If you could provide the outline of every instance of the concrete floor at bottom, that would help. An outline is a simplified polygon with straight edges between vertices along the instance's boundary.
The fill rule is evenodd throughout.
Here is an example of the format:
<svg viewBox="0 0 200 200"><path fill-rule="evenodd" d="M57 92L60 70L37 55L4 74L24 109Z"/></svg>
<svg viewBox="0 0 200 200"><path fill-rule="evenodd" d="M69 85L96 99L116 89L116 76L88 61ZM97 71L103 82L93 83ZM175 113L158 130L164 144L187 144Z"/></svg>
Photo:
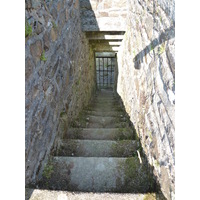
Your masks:
<svg viewBox="0 0 200 200"><path fill-rule="evenodd" d="M58 191L48 190L30 189L26 189L26 200L155 200L160 198L154 193L143 194L119 193L88 193L74 192Z"/></svg>

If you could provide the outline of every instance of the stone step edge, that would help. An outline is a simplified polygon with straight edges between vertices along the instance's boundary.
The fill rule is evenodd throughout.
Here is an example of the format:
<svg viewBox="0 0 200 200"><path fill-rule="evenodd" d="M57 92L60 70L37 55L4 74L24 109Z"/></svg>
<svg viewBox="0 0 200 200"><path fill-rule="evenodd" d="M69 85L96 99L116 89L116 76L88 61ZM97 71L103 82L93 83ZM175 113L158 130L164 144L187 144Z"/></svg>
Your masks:
<svg viewBox="0 0 200 200"><path fill-rule="evenodd" d="M124 160L132 158L136 158L137 157L139 161L138 154L137 156L123 157L102 157L92 156L94 157L87 156L83 157L85 156L52 156L52 158L58 161L60 160L75 159L89 159L87 160L93 159L102 160L100 159L105 159L110 160L108 159L120 160ZM140 155L142 159L144 159L146 158Z"/></svg>
<svg viewBox="0 0 200 200"><path fill-rule="evenodd" d="M130 141L139 142L136 140L125 139L123 140L124 139L120 140L105 140L107 139L103 140L92 139L94 140L86 139L82 140L84 139L67 139L65 140L64 140L60 143L64 144L68 142L67 141L71 142L69 141L75 141L80 142L78 141L85 142L98 142L99 143L108 142L112 143L113 142L118 142L119 143L121 141Z"/></svg>
<svg viewBox="0 0 200 200"><path fill-rule="evenodd" d="M72 128L74 127L70 128L67 130L73 131L74 130L75 131L79 129L81 129L81 131L88 131L101 130L108 131L113 130L111 131L117 130L115 131L120 131L121 128Z"/></svg>
<svg viewBox="0 0 200 200"><path fill-rule="evenodd" d="M154 193L150 193L144 194L140 193L136 194L128 193L114 193L104 192L100 193L90 192L75 192L51 190L38 189L30 188L25 188L25 200L46 200L44 199L53 200L57 199L70 200L89 199L100 200L104 200L102 199L109 200L116 199L121 200L125 200L129 199L136 200L142 200L146 198L151 197L152 200L156 199L156 194Z"/></svg>
<svg viewBox="0 0 200 200"><path fill-rule="evenodd" d="M112 110L108 111L104 110L100 110L96 109L97 110L93 109L93 110L88 109L84 109L83 112L98 112L96 113L100 112L105 113L109 113L113 114L114 112L114 114L119 113L121 114L125 112L122 110L118 111L120 110ZM94 116L95 116L95 115L94 114Z"/></svg>

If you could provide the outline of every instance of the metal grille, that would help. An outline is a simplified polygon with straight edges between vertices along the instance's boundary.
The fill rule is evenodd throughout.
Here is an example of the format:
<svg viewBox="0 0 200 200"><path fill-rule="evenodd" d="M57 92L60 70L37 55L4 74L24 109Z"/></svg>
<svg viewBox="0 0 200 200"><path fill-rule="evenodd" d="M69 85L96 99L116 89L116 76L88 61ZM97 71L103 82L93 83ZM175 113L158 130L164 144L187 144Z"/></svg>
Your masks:
<svg viewBox="0 0 200 200"><path fill-rule="evenodd" d="M115 58L113 57L99 57L97 58L96 59L96 75L97 87L100 88L113 88L114 86L114 76L115 62Z"/></svg>

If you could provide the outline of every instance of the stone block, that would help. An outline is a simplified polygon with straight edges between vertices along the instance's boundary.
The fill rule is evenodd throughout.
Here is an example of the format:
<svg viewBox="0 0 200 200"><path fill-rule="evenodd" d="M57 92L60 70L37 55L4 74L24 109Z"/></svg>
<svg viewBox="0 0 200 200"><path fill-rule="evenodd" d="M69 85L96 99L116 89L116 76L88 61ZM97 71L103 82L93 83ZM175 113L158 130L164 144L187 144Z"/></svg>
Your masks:
<svg viewBox="0 0 200 200"><path fill-rule="evenodd" d="M95 14L93 10L85 10L83 11L82 12L82 18L83 16L85 20L89 20L92 18L90 17L96 18Z"/></svg>
<svg viewBox="0 0 200 200"><path fill-rule="evenodd" d="M50 47L50 43L49 32L46 32L43 37L44 45L44 50L47 51L48 51Z"/></svg>
<svg viewBox="0 0 200 200"><path fill-rule="evenodd" d="M43 119L44 119L47 113L47 107L45 106L42 111L41 116Z"/></svg>
<svg viewBox="0 0 200 200"><path fill-rule="evenodd" d="M79 7L79 0L75 0L74 7L76 9L80 8Z"/></svg>
<svg viewBox="0 0 200 200"><path fill-rule="evenodd" d="M31 9L32 5L31 0L27 0L25 1L26 9Z"/></svg>
<svg viewBox="0 0 200 200"><path fill-rule="evenodd" d="M35 31L37 35L38 35L44 31L44 29L43 25L39 22L38 21L37 26Z"/></svg>
<svg viewBox="0 0 200 200"><path fill-rule="evenodd" d="M69 12L68 7L65 11L65 21L67 22L69 18Z"/></svg>
<svg viewBox="0 0 200 200"><path fill-rule="evenodd" d="M99 13L99 17L108 17L109 15L109 13L104 11L100 11Z"/></svg>
<svg viewBox="0 0 200 200"><path fill-rule="evenodd" d="M60 74L57 74L56 79L57 84L59 87L62 81Z"/></svg>
<svg viewBox="0 0 200 200"><path fill-rule="evenodd" d="M34 64L30 58L27 58L25 62L25 79L27 82L32 74L33 74L34 68L35 67Z"/></svg>
<svg viewBox="0 0 200 200"><path fill-rule="evenodd" d="M31 0L32 6L32 8L36 10L37 9L41 7L41 0Z"/></svg>
<svg viewBox="0 0 200 200"><path fill-rule="evenodd" d="M52 28L50 33L51 39L53 42L57 40L58 35L56 30L53 28Z"/></svg>
<svg viewBox="0 0 200 200"><path fill-rule="evenodd" d="M68 0L66 1L68 6L71 7L73 2L73 0Z"/></svg>
<svg viewBox="0 0 200 200"><path fill-rule="evenodd" d="M43 82L43 89L45 93L48 88L50 84L50 80L49 79L45 79Z"/></svg>
<svg viewBox="0 0 200 200"><path fill-rule="evenodd" d="M59 16L58 24L61 29L62 29L66 20L66 11L62 11Z"/></svg>
<svg viewBox="0 0 200 200"><path fill-rule="evenodd" d="M53 78L54 77L59 66L59 60L57 60L55 65L53 66L51 70L50 77Z"/></svg>
<svg viewBox="0 0 200 200"><path fill-rule="evenodd" d="M62 2L60 0L57 4L57 11L59 12L62 6Z"/></svg>
<svg viewBox="0 0 200 200"><path fill-rule="evenodd" d="M103 9L107 9L112 8L112 1L108 1L110 0L106 1L103 3Z"/></svg>
<svg viewBox="0 0 200 200"><path fill-rule="evenodd" d="M37 63L40 59L43 49L42 48L42 41L41 40L37 40L36 42L30 45L30 51L35 63L36 65Z"/></svg>
<svg viewBox="0 0 200 200"><path fill-rule="evenodd" d="M119 16L119 12L111 11L109 13L109 17L118 17Z"/></svg>
<svg viewBox="0 0 200 200"><path fill-rule="evenodd" d="M128 7L127 6L127 0L112 0L112 7L116 7L120 8L120 9ZM108 1L110 0L106 0Z"/></svg>
<svg viewBox="0 0 200 200"><path fill-rule="evenodd" d="M80 5L81 9L85 8L86 9L92 9L91 4L89 0L80 0ZM92 2L96 4L96 0L95 2Z"/></svg>
<svg viewBox="0 0 200 200"><path fill-rule="evenodd" d="M51 15L53 16L54 20L56 20L58 15L57 11L54 7L51 11Z"/></svg>

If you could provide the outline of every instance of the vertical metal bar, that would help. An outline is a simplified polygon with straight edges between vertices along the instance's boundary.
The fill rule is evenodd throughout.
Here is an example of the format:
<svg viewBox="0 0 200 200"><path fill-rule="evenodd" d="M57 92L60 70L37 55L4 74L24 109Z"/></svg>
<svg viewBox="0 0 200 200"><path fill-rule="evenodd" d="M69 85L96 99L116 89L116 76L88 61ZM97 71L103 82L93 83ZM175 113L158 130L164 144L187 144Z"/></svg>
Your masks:
<svg viewBox="0 0 200 200"><path fill-rule="evenodd" d="M108 86L108 57L107 59L107 88Z"/></svg>
<svg viewBox="0 0 200 200"><path fill-rule="evenodd" d="M93 67L95 68L94 73L94 81L96 84L96 88L97 86L97 69L96 56L95 52L93 52L93 56L94 66Z"/></svg>
<svg viewBox="0 0 200 200"><path fill-rule="evenodd" d="M104 86L104 57L103 59L103 88Z"/></svg>
<svg viewBox="0 0 200 200"><path fill-rule="evenodd" d="M98 77L97 74L98 76L98 70L97 72L98 66L97 59L99 58L95 58L95 62L96 74L96 85L98 88L98 79L97 81Z"/></svg>
<svg viewBox="0 0 200 200"><path fill-rule="evenodd" d="M112 88L112 79L113 75L112 72L113 74L112 69L112 57L111 60L111 84L110 84Z"/></svg>
<svg viewBox="0 0 200 200"><path fill-rule="evenodd" d="M95 70L96 74L96 86L98 86L98 84L97 77L98 79L97 74L97 58L95 57L94 61L95 59L95 68L96 72Z"/></svg>
<svg viewBox="0 0 200 200"><path fill-rule="evenodd" d="M99 67L98 72L99 74L99 78L98 89L100 85L100 58L98 59L99 63Z"/></svg>

